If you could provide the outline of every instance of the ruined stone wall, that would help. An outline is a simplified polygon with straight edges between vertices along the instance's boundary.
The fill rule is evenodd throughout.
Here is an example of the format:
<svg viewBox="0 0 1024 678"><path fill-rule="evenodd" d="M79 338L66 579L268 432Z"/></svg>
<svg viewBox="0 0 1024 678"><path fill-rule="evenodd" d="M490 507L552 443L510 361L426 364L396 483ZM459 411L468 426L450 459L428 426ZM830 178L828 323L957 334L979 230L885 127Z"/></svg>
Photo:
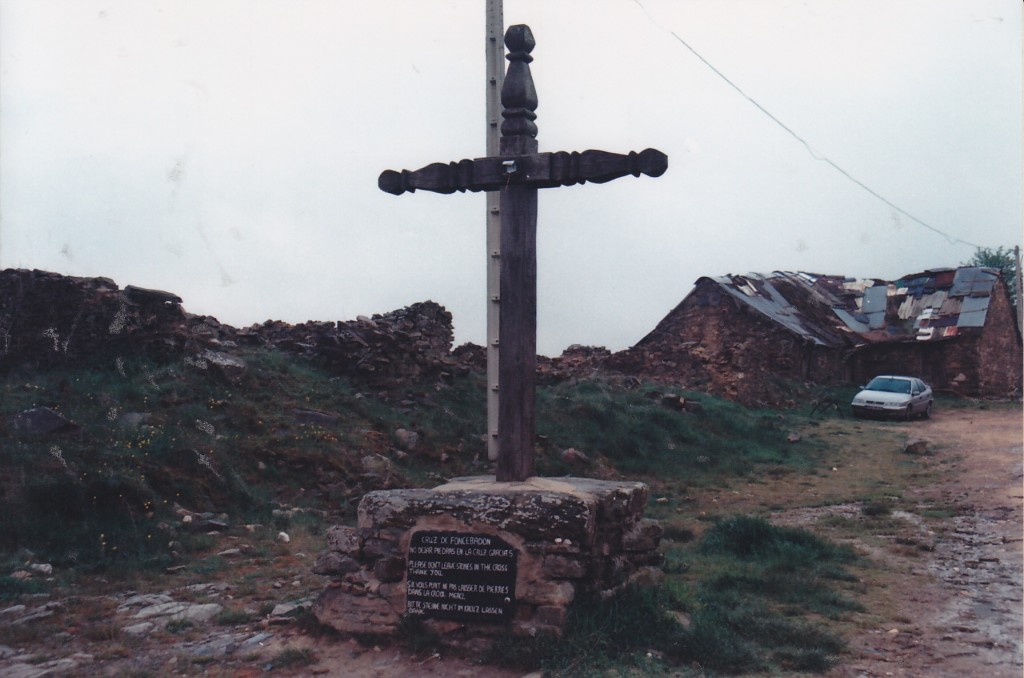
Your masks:
<svg viewBox="0 0 1024 678"><path fill-rule="evenodd" d="M707 391L750 405L760 404L785 405L792 395L778 388L779 379L824 382L843 379L841 354L825 347L816 347L723 292L715 283L709 281L699 285L658 327L634 347L614 355L606 363L610 369L629 374L652 376L677 383L684 387Z"/></svg>
<svg viewBox="0 0 1024 678"><path fill-rule="evenodd" d="M963 336L955 339L929 342L906 341L864 345L851 352L848 362L851 381L859 385L865 384L875 376L889 374L913 376L921 378L935 390L968 394L977 391L976 381L970 375L976 374L976 364L973 337Z"/></svg>
<svg viewBox="0 0 1024 678"><path fill-rule="evenodd" d="M1024 359L1022 355L1021 333L1005 280L1001 279L995 282L990 299L985 329L977 344L978 358L978 390L980 394L1001 397L1021 394Z"/></svg>
<svg viewBox="0 0 1024 678"><path fill-rule="evenodd" d="M123 291L111 280L104 278L73 278L43 271L6 269L0 272L0 370L6 371L16 367L33 369L69 366L140 355L162 362L180 357L189 345L190 336L179 298L170 294L128 286Z"/></svg>
<svg viewBox="0 0 1024 678"><path fill-rule="evenodd" d="M450 357L454 335L451 314L437 303L428 300L394 311L369 317L360 317L353 321L325 322L310 322L292 325L278 321L271 321L232 332L236 340L292 352L310 359L336 374L380 385L389 385L398 381L435 376L457 369L457 363Z"/></svg>
<svg viewBox="0 0 1024 678"><path fill-rule="evenodd" d="M291 352L317 363L334 373L373 384L387 386L406 380L442 376L461 367L450 356L453 338L452 315L437 303L426 301L387 313L340 322L308 322L294 325L274 320L239 330L208 316L194 316L183 311L180 298L171 293L128 286L122 289L111 279L69 277L50 272L8 269L0 272L0 371L18 369L43 369L112 363L118 358L143 357L162 363L202 357L209 348L229 355L237 346L252 345Z"/></svg>

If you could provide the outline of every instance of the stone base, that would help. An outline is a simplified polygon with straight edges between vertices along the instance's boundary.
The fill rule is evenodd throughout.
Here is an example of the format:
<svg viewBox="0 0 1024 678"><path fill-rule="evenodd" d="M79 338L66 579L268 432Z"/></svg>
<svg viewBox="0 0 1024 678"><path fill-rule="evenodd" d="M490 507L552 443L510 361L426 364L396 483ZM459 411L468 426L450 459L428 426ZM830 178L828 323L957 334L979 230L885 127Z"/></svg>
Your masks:
<svg viewBox="0 0 1024 678"><path fill-rule="evenodd" d="M533 478L517 483L496 483L493 477L460 477L438 488L377 491L366 494L358 507L358 527L334 526L328 530L328 547L317 559L313 572L332 576L332 583L312 607L319 621L347 634L392 634L406 616L415 617L444 639L457 642L500 635L533 636L543 632L559 635L564 631L568 608L579 595L610 592L639 577L660 578L661 555L657 550L662 530L656 521L642 517L649 493L644 483L605 481L581 478ZM416 546L410 556L410 541L420 532L448 535L453 544L473 535L511 547L515 551L514 592L507 600L506 616L500 621L483 621L471 614L465 620L440 618L436 608L409 601L423 593L420 576L436 570L417 569L428 565L433 549ZM440 567L472 569L469 563L432 563ZM441 590L435 594L443 602L451 602ZM422 544L427 535L420 535L415 544Z"/></svg>

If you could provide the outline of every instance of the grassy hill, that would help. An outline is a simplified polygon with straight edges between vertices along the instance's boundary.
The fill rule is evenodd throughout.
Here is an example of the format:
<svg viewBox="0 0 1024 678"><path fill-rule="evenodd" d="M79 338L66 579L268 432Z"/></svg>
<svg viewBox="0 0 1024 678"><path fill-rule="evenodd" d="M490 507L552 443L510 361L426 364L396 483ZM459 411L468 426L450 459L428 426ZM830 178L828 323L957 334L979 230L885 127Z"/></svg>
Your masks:
<svg viewBox="0 0 1024 678"><path fill-rule="evenodd" d="M0 542L13 550L24 547L55 564L100 567L124 560L161 567L170 562L169 528L179 526L180 506L194 513L227 514L231 523L271 522L275 512L297 507L310 510L333 522L351 521L360 496L371 489L437 485L449 477L492 472L485 453L484 375L476 372L378 391L324 372L294 354L256 349L239 350L234 364L217 366L192 360L167 366L132 360L62 371L10 374L0 381L0 508L9 518L0 525ZM786 443L787 421L781 414L753 411L704 396L677 394L673 403L657 384L626 388L623 381L596 380L560 382L539 388L537 463L539 474L682 479L692 483L713 482L718 476L748 473L757 466L805 466L813 462L813 450ZM680 410L679 395L697 402L698 412Z"/></svg>
<svg viewBox="0 0 1024 678"><path fill-rule="evenodd" d="M308 568L274 544L274 534L285 529L315 553L327 525L354 522L356 505L372 489L436 485L451 477L493 472L485 452L485 377L473 369L389 388L373 387L325 371L295 354L256 348L235 348L217 363L193 359L168 365L126 360L66 370L11 373L0 379L0 545L0 599L12 601L47 588L73 591L112 574L130 578L183 570L201 578L224 572L227 565L217 552L238 535L257 544L237 590L255 590L261 568ZM652 487L652 513L665 525L668 586L611 603L596 601L579 605L568 638L552 645L543 639L496 649L489 659L503 665L542 666L566 676L618 663L654 668L695 662L727 672L776 667L822 670L842 648L840 637L803 619L845 615L859 606L833 587L851 579L845 569L854 556L800 531L776 529L760 518L723 518L687 508L694 494L710 495L734 483L817 473L829 449L813 434L794 445L790 433L814 424L805 414L753 410L705 395L675 391L658 383L610 377L552 382L539 387L536 455L538 474L641 479ZM49 585L12 576L28 562L46 562L62 574ZM666 648L666 658L646 659L636 641ZM421 649L431 645L412 630L408 639Z"/></svg>

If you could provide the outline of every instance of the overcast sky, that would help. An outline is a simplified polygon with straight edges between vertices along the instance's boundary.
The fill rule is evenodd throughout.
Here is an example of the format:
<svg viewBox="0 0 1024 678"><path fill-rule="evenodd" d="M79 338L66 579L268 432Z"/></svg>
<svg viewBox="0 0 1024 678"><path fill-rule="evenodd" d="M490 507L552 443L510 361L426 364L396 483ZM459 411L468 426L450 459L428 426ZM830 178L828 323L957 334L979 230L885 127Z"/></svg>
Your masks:
<svg viewBox="0 0 1024 678"><path fill-rule="evenodd" d="M167 0L0 0L0 268L35 268L173 291L188 309L240 327L266 320L346 320L433 299L453 312L457 342L484 343L486 259L483 194L390 196L375 187L379 172L485 155L484 0ZM968 260L975 248L1019 245L1022 213L1021 2L1010 0L504 0L505 24L529 23L537 41L532 68L539 96L538 122L541 151L662 149L670 158L666 175L541 191L538 231L538 347L549 356L576 342L621 349L638 341L687 294L698 277L790 269L884 279Z"/></svg>

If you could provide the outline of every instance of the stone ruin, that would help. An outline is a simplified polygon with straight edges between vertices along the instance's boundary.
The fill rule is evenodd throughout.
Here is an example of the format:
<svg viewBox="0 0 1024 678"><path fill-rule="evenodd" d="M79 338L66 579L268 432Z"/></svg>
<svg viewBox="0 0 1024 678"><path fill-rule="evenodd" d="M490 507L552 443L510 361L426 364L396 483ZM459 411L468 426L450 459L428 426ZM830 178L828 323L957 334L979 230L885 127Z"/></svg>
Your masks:
<svg viewBox="0 0 1024 678"><path fill-rule="evenodd" d="M305 358L338 376L345 376L367 385L386 388L425 378L443 380L486 366L485 348L470 343L452 349L454 336L451 313L433 301L418 302L401 309L346 321L313 321L291 324L272 319L240 329L221 322L216 317L191 314L184 309L181 298L173 293L127 285L124 289L107 277L74 277L38 270L8 269L0 271L0 373L14 369L45 369L113 363L116 358L144 357L161 364L197 359L227 373L243 363L230 355L237 347L261 347L283 351ZM538 378L549 381L589 375L599 370L610 353L602 348L571 346L558 358L538 358Z"/></svg>
<svg viewBox="0 0 1024 678"><path fill-rule="evenodd" d="M642 516L648 495L642 483L569 478L495 484L492 478L461 478L437 488L369 492L359 504L359 527L334 527L329 531L328 549L317 559L316 572L332 576L332 583L314 607L321 621L341 631L358 634L392 634L406 617L418 618L453 644L485 641L498 635L560 634L570 605L581 596L611 592L629 582L658 576L660 527ZM294 325L274 320L240 329L184 310L181 298L171 293L131 286L122 289L111 279L69 277L50 272L8 269L0 272L0 371L84 367L115 364L118 358L143 357L164 364L199 364L233 381L247 368L240 357L245 347L260 347L292 353L359 383L388 388L427 378L442 380L484 365L483 349L467 344L452 351L452 316L444 308L430 300L388 313L337 322L308 322ZM537 370L542 377L561 379L592 372L609 356L606 350L572 346L561 358L541 360ZM450 548L428 540L474 542L426 557L426 550ZM15 425L40 427L37 411L16 417ZM459 556L458 548L480 548L488 544L486 556ZM464 568L479 565L488 574L467 577ZM50 428L68 423L42 422Z"/></svg>
<svg viewBox="0 0 1024 678"><path fill-rule="evenodd" d="M384 635L396 633L405 619L419 619L446 644L471 647L489 644L496 636L562 635L571 603L585 595L610 594L629 583L651 583L660 580L663 555L657 550L662 532L656 520L642 518L649 492L643 483L573 478L531 478L523 482L495 483L493 477L465 477L433 489L412 489L369 492L359 503L357 527L333 526L327 532L327 549L318 556L313 572L333 577L330 585L311 608L320 622L346 634Z"/></svg>
<svg viewBox="0 0 1024 678"><path fill-rule="evenodd" d="M7 269L0 272L0 373L14 369L42 369L112 364L117 358L144 357L161 364L187 360L201 360L215 369L229 370L243 364L230 354L239 346L257 346L285 351L308 359L336 375L351 377L363 383L384 387L419 378L440 378L467 369L451 358L453 334L451 313L432 301L421 302L399 310L349 321L309 322L294 325L274 320L240 329L219 322L216 318L186 313L181 298L171 293L131 286L122 289L111 279L71 277L43 271Z"/></svg>

